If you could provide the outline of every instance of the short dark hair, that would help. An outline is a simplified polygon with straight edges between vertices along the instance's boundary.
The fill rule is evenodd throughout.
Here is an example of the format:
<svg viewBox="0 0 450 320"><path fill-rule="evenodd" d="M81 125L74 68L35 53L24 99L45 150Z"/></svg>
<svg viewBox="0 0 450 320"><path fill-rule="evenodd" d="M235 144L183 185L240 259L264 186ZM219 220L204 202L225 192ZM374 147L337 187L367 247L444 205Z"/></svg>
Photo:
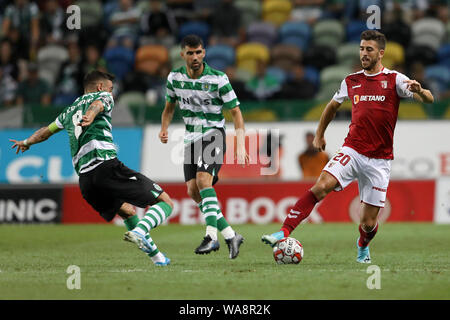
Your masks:
<svg viewBox="0 0 450 320"><path fill-rule="evenodd" d="M386 46L386 38L384 34L378 31L374 30L366 30L361 33L361 35L360 39L363 40L372 40L376 41L379 48L380 49L384 50Z"/></svg>
<svg viewBox="0 0 450 320"><path fill-rule="evenodd" d="M83 82L84 88L86 88L98 82L98 81L107 80L114 81L115 77L115 76L109 73L100 71L98 70L93 70L88 73L84 78Z"/></svg>
<svg viewBox="0 0 450 320"><path fill-rule="evenodd" d="M187 46L193 48L195 48L201 45L203 49L204 47L203 40L198 36L194 34L191 34L184 37L181 42L181 49L183 49Z"/></svg>

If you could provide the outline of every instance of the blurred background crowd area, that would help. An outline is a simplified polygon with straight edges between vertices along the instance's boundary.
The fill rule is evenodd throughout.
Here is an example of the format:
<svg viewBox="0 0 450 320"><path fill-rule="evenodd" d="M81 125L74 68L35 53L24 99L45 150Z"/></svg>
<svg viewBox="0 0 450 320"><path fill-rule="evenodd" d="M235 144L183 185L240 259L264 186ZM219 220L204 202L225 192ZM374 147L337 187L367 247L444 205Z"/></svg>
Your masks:
<svg viewBox="0 0 450 320"><path fill-rule="evenodd" d="M19 121L22 126L29 122L38 122L39 116L68 105L83 92L82 83L83 75L93 69L109 71L116 76L114 93L117 105L128 107L122 117L125 123L135 124L145 119L159 120L160 114L150 107L162 108L164 102L166 78L171 69L182 66L179 42L186 34L197 34L203 39L206 49L206 62L212 67L226 72L239 98L248 108L248 120L280 120L276 109L284 109L284 118L315 119L321 114L316 107L330 99L346 75L360 69L359 56L360 33L367 28L366 21L371 14L365 13L369 5L376 5L380 8L381 30L388 38L383 64L386 68L397 70L420 82L434 94L438 103L443 101L438 113L427 107L417 104L399 115L408 118L450 117L450 35L449 0L397 0L385 1L363 0L174 0L43 0L39 1L19 0L0 0L0 109L9 112L3 117L3 126L14 123L14 117L25 117ZM78 5L81 15L81 29L70 30L67 23L74 11L66 12L70 5ZM342 117L349 118L350 108L345 108Z"/></svg>

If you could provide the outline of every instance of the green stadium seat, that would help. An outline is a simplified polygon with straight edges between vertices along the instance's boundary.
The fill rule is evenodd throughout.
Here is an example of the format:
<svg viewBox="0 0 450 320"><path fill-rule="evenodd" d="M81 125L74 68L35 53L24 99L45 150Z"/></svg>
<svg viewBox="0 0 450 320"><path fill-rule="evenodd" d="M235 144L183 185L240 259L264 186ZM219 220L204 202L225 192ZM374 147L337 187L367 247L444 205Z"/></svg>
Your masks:
<svg viewBox="0 0 450 320"><path fill-rule="evenodd" d="M325 68L321 71L320 76L320 82L321 86L324 86L330 84L336 84L340 85L340 84L345 77L352 73L352 68L346 65L333 65ZM336 87L335 90L336 91L339 87Z"/></svg>
<svg viewBox="0 0 450 320"><path fill-rule="evenodd" d="M341 44L345 36L345 30L343 24L339 20L331 19L324 19L326 20L321 20L314 24L313 29L313 40L314 44L318 45L322 45L329 46L336 48Z"/></svg>
<svg viewBox="0 0 450 320"><path fill-rule="evenodd" d="M180 54L181 50L179 45L176 45L169 49L169 54L171 66L172 69L175 69L181 67L185 65L185 61L182 58Z"/></svg>
<svg viewBox="0 0 450 320"><path fill-rule="evenodd" d="M81 17L81 28L91 27L96 26L102 23L103 14L102 3L97 0L77 0L74 4L80 7Z"/></svg>
<svg viewBox="0 0 450 320"><path fill-rule="evenodd" d="M319 101L327 101L331 100L334 95L339 88L340 87L340 83L336 82L331 82L321 86L319 91L316 95L316 99Z"/></svg>
<svg viewBox="0 0 450 320"><path fill-rule="evenodd" d="M126 107L128 108L133 106L137 107L146 106L147 104L146 97L145 99L145 94L139 91L131 91L121 94L120 96L117 103L118 107Z"/></svg>
<svg viewBox="0 0 450 320"><path fill-rule="evenodd" d="M359 52L359 47L360 47L359 43L344 43L337 48L337 60L339 64L345 65L352 66L356 63L359 63L360 59Z"/></svg>
<svg viewBox="0 0 450 320"><path fill-rule="evenodd" d="M235 0L234 5L240 10L241 14L241 23L243 27L247 27L248 26L252 23L260 20L261 16L262 8L260 0Z"/></svg>

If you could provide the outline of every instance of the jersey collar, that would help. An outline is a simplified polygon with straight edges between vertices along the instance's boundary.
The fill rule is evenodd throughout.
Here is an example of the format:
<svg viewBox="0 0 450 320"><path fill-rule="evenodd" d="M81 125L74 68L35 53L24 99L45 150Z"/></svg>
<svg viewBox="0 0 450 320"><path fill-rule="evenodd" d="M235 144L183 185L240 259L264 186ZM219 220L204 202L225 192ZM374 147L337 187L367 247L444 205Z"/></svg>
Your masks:
<svg viewBox="0 0 450 320"><path fill-rule="evenodd" d="M199 77L198 79L199 79L205 75L209 72L210 66L205 62L203 62L203 66L204 68L202 73ZM183 66L184 69L188 78L192 79L189 75L187 71L187 67L185 66Z"/></svg>
<svg viewBox="0 0 450 320"><path fill-rule="evenodd" d="M375 74L367 74L365 70L363 72L365 76L371 77L376 76L384 72L384 68L385 70L384 65L379 72Z"/></svg>

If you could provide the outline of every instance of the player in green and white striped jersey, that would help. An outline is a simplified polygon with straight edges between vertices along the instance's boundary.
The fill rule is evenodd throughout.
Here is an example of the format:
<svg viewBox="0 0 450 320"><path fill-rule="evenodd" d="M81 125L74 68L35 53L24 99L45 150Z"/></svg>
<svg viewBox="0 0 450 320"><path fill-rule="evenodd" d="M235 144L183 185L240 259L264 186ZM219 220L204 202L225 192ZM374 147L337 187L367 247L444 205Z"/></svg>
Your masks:
<svg viewBox="0 0 450 320"><path fill-rule="evenodd" d="M217 236L217 229L221 232L229 248L230 258L234 259L238 255L240 246L244 239L241 235L235 232L225 219L218 204L217 196L213 187L218 179L218 173L223 162L226 147L225 138L225 119L222 113L223 108L229 109L233 120L237 136L236 156L239 164L248 164L249 160L245 147L244 121L239 106L240 104L226 74L209 66L202 60L205 56L205 50L201 39L195 35L188 35L181 41L181 54L187 65L172 71L168 76L167 83L166 105L162 115L161 131L159 135L161 142L168 143L168 128L173 116L177 101L185 123L185 133L184 137L185 147L184 174L188 193L193 200L197 202L206 222L206 234L201 244L196 248L195 253L200 254L206 254L218 250L220 246Z"/></svg>
<svg viewBox="0 0 450 320"><path fill-rule="evenodd" d="M150 237L149 231L164 222L172 211L173 205L169 196L152 180L137 172L128 168L117 159L117 152L113 140L111 121L111 113L114 106L114 102L112 94L114 76L98 71L93 71L86 75L84 82L85 94L78 98L58 116L56 120L48 126L40 129L27 139L20 141L12 140L13 148L17 147L16 153L28 150L31 145L47 140L51 135L64 129L68 132L73 165L79 177L79 184L84 199L107 221L111 221L117 213L123 218L128 231L125 235L125 239L138 245L141 250L147 253L155 264L159 266L169 265L170 260L160 252ZM151 205L142 221L137 217L134 208L131 204L141 207Z"/></svg>

